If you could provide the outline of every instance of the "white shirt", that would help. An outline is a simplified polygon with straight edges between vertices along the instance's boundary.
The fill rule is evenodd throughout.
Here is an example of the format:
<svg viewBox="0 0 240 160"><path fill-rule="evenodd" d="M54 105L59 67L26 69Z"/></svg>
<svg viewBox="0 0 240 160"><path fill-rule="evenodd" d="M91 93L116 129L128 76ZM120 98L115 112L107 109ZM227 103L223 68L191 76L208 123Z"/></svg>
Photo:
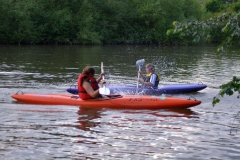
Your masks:
<svg viewBox="0 0 240 160"><path fill-rule="evenodd" d="M150 78L150 81L154 87L156 79L157 78L156 74L152 74Z"/></svg>

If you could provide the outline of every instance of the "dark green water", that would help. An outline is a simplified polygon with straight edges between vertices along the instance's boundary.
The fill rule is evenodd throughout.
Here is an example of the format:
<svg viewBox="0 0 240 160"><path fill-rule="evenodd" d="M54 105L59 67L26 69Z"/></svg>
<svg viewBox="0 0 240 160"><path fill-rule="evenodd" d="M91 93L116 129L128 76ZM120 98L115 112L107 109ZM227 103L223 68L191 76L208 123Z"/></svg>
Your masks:
<svg viewBox="0 0 240 160"><path fill-rule="evenodd" d="M214 107L211 106L212 99L219 91L218 86L230 80L233 75L239 76L240 70L240 57L235 54L223 53L215 54L216 46L173 47L122 45L78 46L0 46L0 114L1 118L0 129L1 136L0 141L0 159L122 159L239 159L240 149L239 114L239 100L236 95L223 98L220 104ZM161 84L182 83L205 83L208 87L200 92L191 94L172 95L178 97L185 97L193 96L203 102L199 105L190 109L174 111L170 110L114 110L105 108L101 109L91 109L69 106L36 105L19 103L12 99L10 95L20 90L24 92L66 93L65 89L75 83L78 75L86 65L93 65L100 74L100 63L104 61L107 85L123 84L136 84L137 70L135 62L143 58L148 62L154 63L161 77Z"/></svg>

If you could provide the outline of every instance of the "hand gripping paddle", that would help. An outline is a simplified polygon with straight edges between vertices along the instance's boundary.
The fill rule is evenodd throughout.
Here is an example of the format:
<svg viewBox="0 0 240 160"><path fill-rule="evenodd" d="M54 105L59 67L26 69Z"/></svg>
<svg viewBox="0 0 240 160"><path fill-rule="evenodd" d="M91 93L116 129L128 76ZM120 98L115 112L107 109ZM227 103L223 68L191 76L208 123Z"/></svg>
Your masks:
<svg viewBox="0 0 240 160"><path fill-rule="evenodd" d="M106 85L104 84L103 83L103 87L99 89L99 93L105 95L109 95L110 94L110 90L104 86ZM104 73L103 66L103 62L101 62L101 72ZM104 75L102 75L102 79L104 82Z"/></svg>

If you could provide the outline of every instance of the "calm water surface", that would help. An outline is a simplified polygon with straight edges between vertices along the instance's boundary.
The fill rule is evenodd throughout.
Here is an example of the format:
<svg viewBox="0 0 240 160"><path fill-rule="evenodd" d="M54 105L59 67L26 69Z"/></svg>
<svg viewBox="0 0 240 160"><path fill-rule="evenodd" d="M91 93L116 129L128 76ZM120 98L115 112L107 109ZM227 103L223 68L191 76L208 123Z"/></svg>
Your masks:
<svg viewBox="0 0 240 160"><path fill-rule="evenodd" d="M223 83L228 82L233 75L240 76L240 56L228 53L215 53L216 46L180 47L140 46L120 46L113 45L99 46L0 46L0 134L0 157L7 160L16 159L192 159L240 159L240 115L239 110L240 104L237 95L224 97L218 106L212 107L212 99L219 91L218 87ZM132 110L122 109L116 110L104 108L100 109L65 106L37 105L20 103L12 99L10 95L20 90L24 92L66 93L66 88L76 84L77 76L86 65L93 65L100 74L100 62L104 61L107 85L136 84L137 70L135 65L136 61L143 58L148 62L154 63L161 77L161 84L184 83L204 83L209 87L197 93L174 95L172 96L187 98L192 95L203 102L199 105L190 109L178 110Z"/></svg>

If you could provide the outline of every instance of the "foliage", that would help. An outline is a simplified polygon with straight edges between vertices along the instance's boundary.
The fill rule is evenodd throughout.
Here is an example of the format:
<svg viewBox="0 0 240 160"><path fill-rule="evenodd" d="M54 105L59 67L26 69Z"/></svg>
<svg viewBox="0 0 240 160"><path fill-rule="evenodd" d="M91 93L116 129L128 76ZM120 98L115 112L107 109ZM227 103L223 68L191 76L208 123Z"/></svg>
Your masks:
<svg viewBox="0 0 240 160"><path fill-rule="evenodd" d="M239 12L240 10L240 2L236 4L235 4L233 8L235 12Z"/></svg>
<svg viewBox="0 0 240 160"><path fill-rule="evenodd" d="M167 29L171 27L171 22L175 21L200 20L203 14L199 3L195 0L150 0L146 1L136 0L73 0L69 1L63 0L39 0L35 1L23 0L19 1L13 0L0 0L0 20L2 25L0 27L0 43L27 44L97 44L126 43L130 44L157 43L168 43L172 41L174 37L167 37L165 33Z"/></svg>
<svg viewBox="0 0 240 160"><path fill-rule="evenodd" d="M206 10L210 12L219 12L221 10L222 6L222 0L212 0L212 1L207 3L206 6Z"/></svg>
<svg viewBox="0 0 240 160"><path fill-rule="evenodd" d="M170 36L173 34L178 35L179 38L183 40L187 39L190 44L194 43L207 42L221 42L221 44L218 48L217 51L222 51L229 48L232 49L240 44L240 28L239 30L240 24L239 25L240 19L240 13L236 14L230 13L224 13L216 18L217 19L210 19L206 21L193 21L182 23L175 21L173 23L174 28L167 31L167 35Z"/></svg>
<svg viewBox="0 0 240 160"><path fill-rule="evenodd" d="M239 30L240 24L239 25L240 19L240 13L237 14L232 16L227 17L225 17L229 19L228 20L226 24L222 30L223 33L226 34L226 37L223 42L221 46L219 48L218 46L218 51L222 51L224 48L229 48L231 49L240 44L240 28ZM238 52L237 52L238 54L240 53ZM230 16L230 13L229 14Z"/></svg>
<svg viewBox="0 0 240 160"><path fill-rule="evenodd" d="M219 96L214 97L212 102L213 106L218 103L220 102L220 96L223 97L224 95L228 95L230 96L234 94L234 92L237 92L239 94L238 97L239 99L240 97L240 78L238 78L234 76L232 80L233 81L231 81L226 84L221 85L220 88L221 89L218 95Z"/></svg>

